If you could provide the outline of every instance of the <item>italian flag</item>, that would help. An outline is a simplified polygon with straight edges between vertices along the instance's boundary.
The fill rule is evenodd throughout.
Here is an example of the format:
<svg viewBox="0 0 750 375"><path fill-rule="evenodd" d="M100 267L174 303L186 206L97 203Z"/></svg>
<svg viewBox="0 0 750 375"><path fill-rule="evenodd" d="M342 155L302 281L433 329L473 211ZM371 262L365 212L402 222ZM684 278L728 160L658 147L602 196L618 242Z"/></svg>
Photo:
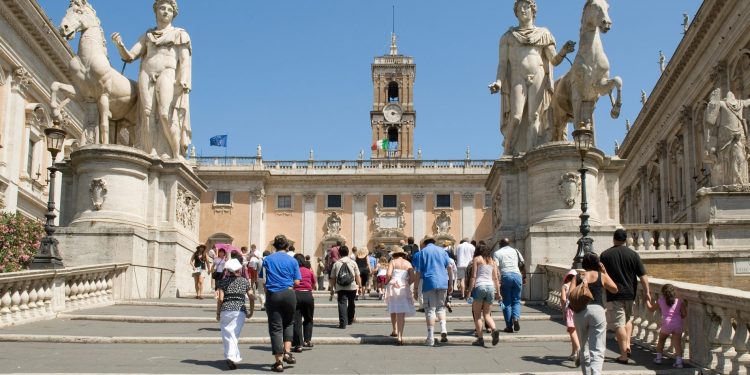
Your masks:
<svg viewBox="0 0 750 375"><path fill-rule="evenodd" d="M381 140L377 140L371 147L372 150L379 150L377 149L384 150L388 150L389 148L389 140L387 139L383 139Z"/></svg>

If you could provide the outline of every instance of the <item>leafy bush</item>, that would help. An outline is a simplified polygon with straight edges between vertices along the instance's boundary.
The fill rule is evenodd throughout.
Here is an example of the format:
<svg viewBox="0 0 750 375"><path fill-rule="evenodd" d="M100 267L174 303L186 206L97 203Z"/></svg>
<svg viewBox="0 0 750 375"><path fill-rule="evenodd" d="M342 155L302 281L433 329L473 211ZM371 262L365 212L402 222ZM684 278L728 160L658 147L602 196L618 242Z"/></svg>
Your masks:
<svg viewBox="0 0 750 375"><path fill-rule="evenodd" d="M43 224L37 220L27 218L19 213L8 213L2 212L0 215L0 272L13 272L27 269L31 261L39 246L41 238L45 235Z"/></svg>

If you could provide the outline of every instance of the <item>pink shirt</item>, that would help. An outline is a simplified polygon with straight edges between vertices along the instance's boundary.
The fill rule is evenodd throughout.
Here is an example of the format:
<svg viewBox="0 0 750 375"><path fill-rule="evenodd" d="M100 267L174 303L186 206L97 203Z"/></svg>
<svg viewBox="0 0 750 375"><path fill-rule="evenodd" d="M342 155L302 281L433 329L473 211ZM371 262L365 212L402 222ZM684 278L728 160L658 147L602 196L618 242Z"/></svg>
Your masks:
<svg viewBox="0 0 750 375"><path fill-rule="evenodd" d="M683 321L681 313L682 300L676 298L674 304L671 306L668 305L664 297L660 297L658 301L662 316L661 331L667 333L681 333L683 330Z"/></svg>
<svg viewBox="0 0 750 375"><path fill-rule="evenodd" d="M301 280L299 285L292 287L296 291L310 291L315 290L316 286L316 280L314 275L312 271L305 267L300 267Z"/></svg>

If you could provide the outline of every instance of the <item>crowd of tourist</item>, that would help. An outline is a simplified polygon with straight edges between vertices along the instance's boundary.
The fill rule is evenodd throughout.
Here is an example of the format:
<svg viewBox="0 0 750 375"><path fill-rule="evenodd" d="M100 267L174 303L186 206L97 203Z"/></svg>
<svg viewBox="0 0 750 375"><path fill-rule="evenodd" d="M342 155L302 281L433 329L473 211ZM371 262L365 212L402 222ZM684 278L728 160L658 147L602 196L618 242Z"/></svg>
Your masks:
<svg viewBox="0 0 750 375"><path fill-rule="evenodd" d="M471 345L486 347L484 332L490 334L492 346L498 344L501 330L497 328L491 314L493 303L499 303L505 325L503 332L512 333L520 331L522 287L526 282L525 260L520 252L511 246L509 239L500 239L496 251L482 241L478 243L465 239L453 250L450 243L436 244L434 238L427 236L418 247L412 238L387 248L381 244L371 251L336 243L316 260L314 272L310 257L296 252L284 235L277 235L271 246L275 251L260 252L255 245L238 249L229 245L217 244L209 250L203 245L198 246L190 261L195 280L196 298L201 298L205 271L210 275L217 302L216 317L220 324L227 366L232 370L241 359L237 343L246 317L252 316L256 299L268 318L268 328L274 360L272 371L282 372L285 364L297 363L294 354L313 347L313 331L315 307L313 291L328 289L330 300L337 299L339 329L345 329L356 321L356 300L374 295L384 300L392 325L391 335L397 345L404 345L403 335L406 317L424 312L426 327L425 346L448 342L446 310L450 311L454 286L457 287L457 298L464 299L471 306L476 340ZM666 284L657 303L651 300L646 270L638 254L625 245L626 232L620 228L613 235L614 246L599 255L592 252L584 254L581 270L570 270L562 281L561 293L564 322L571 341L571 360L586 374L599 374L603 369L607 322L613 323L620 352L615 362L629 364L634 299L639 281L644 288L645 304L651 312L659 310L663 317L655 362L661 364L665 341L669 336L677 354L674 367L683 367L681 337L687 308L675 295L673 286Z"/></svg>

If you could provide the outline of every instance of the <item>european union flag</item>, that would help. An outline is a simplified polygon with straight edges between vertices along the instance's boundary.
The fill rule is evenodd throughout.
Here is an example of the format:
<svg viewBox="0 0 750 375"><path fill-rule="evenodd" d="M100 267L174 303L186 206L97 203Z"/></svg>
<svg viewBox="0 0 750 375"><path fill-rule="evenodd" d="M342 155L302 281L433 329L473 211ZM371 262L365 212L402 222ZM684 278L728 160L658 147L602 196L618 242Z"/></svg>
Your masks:
<svg viewBox="0 0 750 375"><path fill-rule="evenodd" d="M211 138L210 139L210 146L225 147L227 147L228 137L228 135L218 135Z"/></svg>

